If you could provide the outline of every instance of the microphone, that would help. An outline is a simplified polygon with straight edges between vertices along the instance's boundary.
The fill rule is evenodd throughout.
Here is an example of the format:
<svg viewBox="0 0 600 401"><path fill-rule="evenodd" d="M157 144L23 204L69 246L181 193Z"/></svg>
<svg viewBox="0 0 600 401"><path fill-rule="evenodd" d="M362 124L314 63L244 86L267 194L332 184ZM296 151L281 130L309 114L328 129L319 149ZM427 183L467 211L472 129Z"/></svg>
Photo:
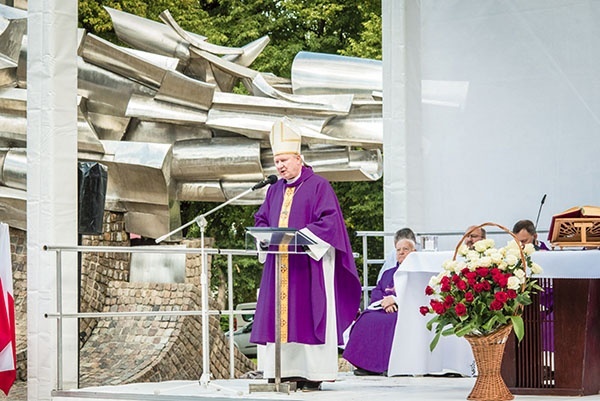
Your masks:
<svg viewBox="0 0 600 401"><path fill-rule="evenodd" d="M263 188L265 186L270 184L274 184L278 179L276 175L270 175L261 181L256 184L251 188L253 191L257 189Z"/></svg>
<svg viewBox="0 0 600 401"><path fill-rule="evenodd" d="M537 227L541 211L542 207L543 206L546 199L547 194L544 194L541 200L537 216L535 223L535 227L537 231Z"/></svg>

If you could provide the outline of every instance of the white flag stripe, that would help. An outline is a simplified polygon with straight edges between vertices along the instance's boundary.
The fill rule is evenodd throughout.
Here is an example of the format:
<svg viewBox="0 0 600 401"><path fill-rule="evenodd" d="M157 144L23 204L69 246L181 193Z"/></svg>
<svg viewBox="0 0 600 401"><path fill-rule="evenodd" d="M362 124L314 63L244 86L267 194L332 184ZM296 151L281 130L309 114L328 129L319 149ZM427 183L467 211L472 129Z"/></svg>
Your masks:
<svg viewBox="0 0 600 401"><path fill-rule="evenodd" d="M12 344L8 344L0 353L0 371L15 370L12 351Z"/></svg>
<svg viewBox="0 0 600 401"><path fill-rule="evenodd" d="M16 376L15 351L15 335L14 304L11 257L10 248L10 236L8 224L0 223L0 286L2 294L0 300L0 323L3 333L0 333L0 345L3 349L0 352L0 389L7 395L11 388Z"/></svg>

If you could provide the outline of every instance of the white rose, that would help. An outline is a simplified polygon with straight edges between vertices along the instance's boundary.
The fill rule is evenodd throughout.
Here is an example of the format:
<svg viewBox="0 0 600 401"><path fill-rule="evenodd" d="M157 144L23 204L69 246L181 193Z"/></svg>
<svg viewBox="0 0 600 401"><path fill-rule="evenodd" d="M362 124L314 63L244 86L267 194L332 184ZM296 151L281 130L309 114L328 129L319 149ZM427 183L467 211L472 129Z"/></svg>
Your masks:
<svg viewBox="0 0 600 401"><path fill-rule="evenodd" d="M521 253L520 248L508 248L506 254L507 255L513 255L518 258L520 259L521 255Z"/></svg>
<svg viewBox="0 0 600 401"><path fill-rule="evenodd" d="M534 252L535 252L535 248L533 244L529 243L530 244L526 244L523 250L525 254L529 256L530 255Z"/></svg>
<svg viewBox="0 0 600 401"><path fill-rule="evenodd" d="M503 260L496 266L502 271L506 271L506 270L508 267L507 263Z"/></svg>
<svg viewBox="0 0 600 401"><path fill-rule="evenodd" d="M491 257L485 256L479 259L479 266L488 267L490 267L492 263Z"/></svg>
<svg viewBox="0 0 600 401"><path fill-rule="evenodd" d="M467 252L466 259L470 261L474 261L478 260L480 255L479 254L476 250L470 250Z"/></svg>
<svg viewBox="0 0 600 401"><path fill-rule="evenodd" d="M521 246L513 239L512 239L508 241L506 247L507 250L514 249L520 249Z"/></svg>
<svg viewBox="0 0 600 401"><path fill-rule="evenodd" d="M487 256L490 256L496 253L498 253L498 251L497 249L492 247L493 248L489 248L483 253Z"/></svg>
<svg viewBox="0 0 600 401"><path fill-rule="evenodd" d="M495 241L493 239L489 238L484 240L487 248L494 248L495 246Z"/></svg>
<svg viewBox="0 0 600 401"><path fill-rule="evenodd" d="M457 262L454 260L449 260L445 262L444 261L443 267L445 271L450 272L454 272Z"/></svg>
<svg viewBox="0 0 600 401"><path fill-rule="evenodd" d="M543 272L543 268L542 270L541 266L534 262L532 262L530 267L532 274L542 274Z"/></svg>
<svg viewBox="0 0 600 401"><path fill-rule="evenodd" d="M466 264L462 261L458 261L454 266L454 268L453 272L457 274L459 274L466 266Z"/></svg>
<svg viewBox="0 0 600 401"><path fill-rule="evenodd" d="M497 250L493 250L495 251L489 255L492 262L493 263L497 265L502 263L503 259L503 255Z"/></svg>
<svg viewBox="0 0 600 401"><path fill-rule="evenodd" d="M505 258L505 260L506 264L510 267L513 267L518 263L519 259L518 257L512 254L507 254Z"/></svg>
<svg viewBox="0 0 600 401"><path fill-rule="evenodd" d="M513 274L521 280L525 278L526 274L523 269L516 269Z"/></svg>
<svg viewBox="0 0 600 401"><path fill-rule="evenodd" d="M459 254L462 256L466 256L469 250L469 248L464 244L462 244L459 249Z"/></svg>
<svg viewBox="0 0 600 401"><path fill-rule="evenodd" d="M477 241L474 245L474 248L478 253L482 253L488 248L485 240L479 240L481 241Z"/></svg>
<svg viewBox="0 0 600 401"><path fill-rule="evenodd" d="M439 275L435 275L430 278L428 285L433 288L436 288L440 283L440 279Z"/></svg>
<svg viewBox="0 0 600 401"><path fill-rule="evenodd" d="M507 285L508 288L514 290L518 290L520 287L520 281L518 277L512 276L508 278Z"/></svg>

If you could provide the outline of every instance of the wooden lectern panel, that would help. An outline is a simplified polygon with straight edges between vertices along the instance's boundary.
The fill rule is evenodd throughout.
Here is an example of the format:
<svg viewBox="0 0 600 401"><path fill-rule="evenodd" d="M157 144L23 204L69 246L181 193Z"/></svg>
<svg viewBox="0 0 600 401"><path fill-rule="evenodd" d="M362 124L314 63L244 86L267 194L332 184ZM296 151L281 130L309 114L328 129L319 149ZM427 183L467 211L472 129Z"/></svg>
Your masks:
<svg viewBox="0 0 600 401"><path fill-rule="evenodd" d="M579 396L597 394L600 390L600 310L600 280L578 279L544 279L541 283L544 288L550 286L552 293L550 301L546 296L535 295L533 304L525 308L525 339L518 345L513 334L506 348L502 368L502 375L509 389L515 394Z"/></svg>

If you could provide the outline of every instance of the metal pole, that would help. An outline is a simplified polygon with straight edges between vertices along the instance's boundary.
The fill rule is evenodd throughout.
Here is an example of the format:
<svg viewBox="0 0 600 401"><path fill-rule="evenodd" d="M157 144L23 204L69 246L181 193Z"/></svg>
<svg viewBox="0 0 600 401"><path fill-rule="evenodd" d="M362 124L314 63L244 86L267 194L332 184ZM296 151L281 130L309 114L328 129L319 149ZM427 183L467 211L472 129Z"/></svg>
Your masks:
<svg viewBox="0 0 600 401"><path fill-rule="evenodd" d="M278 253L275 274L275 283L276 287L275 292L275 332L275 391L280 392L281 376L281 309L280 311L281 303L281 288L280 283L281 279L280 275L281 255Z"/></svg>
<svg viewBox="0 0 600 401"><path fill-rule="evenodd" d="M367 238L365 235L362 239L363 257L363 308L366 310L369 304L369 300L368 277L368 249Z"/></svg>
<svg viewBox="0 0 600 401"><path fill-rule="evenodd" d="M57 318L57 381L56 385L58 391L63 389L63 349L62 345L63 329L62 325L63 321L62 316L62 267L61 262L62 254L59 250L56 254L56 304L58 317Z"/></svg>
<svg viewBox="0 0 600 401"><path fill-rule="evenodd" d="M205 217L209 215L231 203L253 191L253 189L251 188L232 198L212 209L207 212L200 215L190 221L170 232L156 239L155 242L157 244L163 241L167 238L192 224L196 222L202 229L202 225L206 226L207 222L206 223Z"/></svg>
<svg viewBox="0 0 600 401"><path fill-rule="evenodd" d="M206 255L204 251L205 247L205 237L204 237L206 225L206 220L203 215L197 220L200 227L201 235L201 259L202 263L201 278L201 283L202 295L201 299L202 307L202 345L203 371L200 379L200 383L202 386L207 387L210 380L210 372L208 334L208 313L207 315L208 307L208 270L207 266Z"/></svg>
<svg viewBox="0 0 600 401"><path fill-rule="evenodd" d="M230 362L230 378L233 379L235 375L234 366L235 366L234 353L234 347L233 328L232 330L233 322L233 315L231 312L229 315L229 340ZM227 257L228 275L228 306L230 311L234 310L233 309L233 285L232 262L232 255L228 253Z"/></svg>

